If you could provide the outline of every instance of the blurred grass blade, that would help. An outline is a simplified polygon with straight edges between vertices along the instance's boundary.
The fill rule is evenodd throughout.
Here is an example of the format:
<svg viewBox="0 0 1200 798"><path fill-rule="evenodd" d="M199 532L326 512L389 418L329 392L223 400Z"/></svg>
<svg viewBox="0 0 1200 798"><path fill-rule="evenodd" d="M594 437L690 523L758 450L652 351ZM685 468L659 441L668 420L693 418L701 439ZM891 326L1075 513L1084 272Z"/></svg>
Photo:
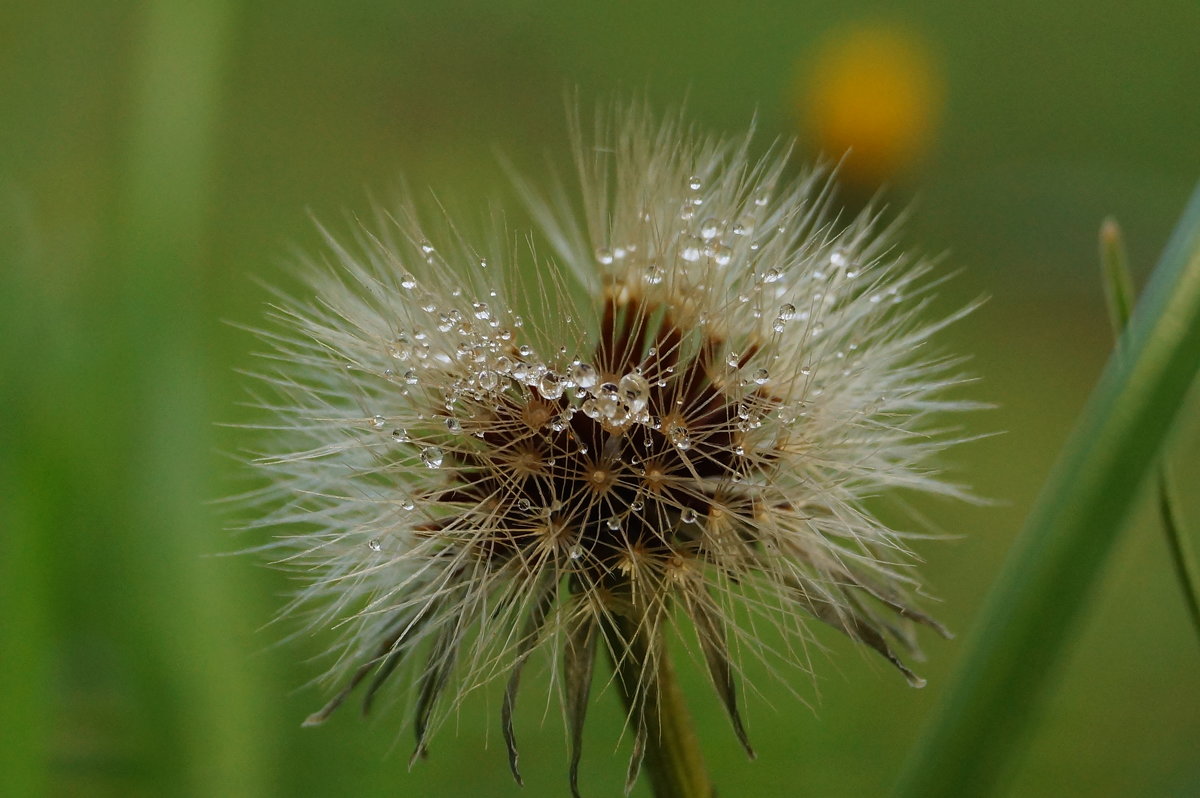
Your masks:
<svg viewBox="0 0 1200 798"><path fill-rule="evenodd" d="M1120 530L1153 469L1200 363L1200 186L1195 190L1121 340L1120 351L1113 354L1023 529L972 633L955 680L946 691L926 732L911 756L895 794L923 798L993 793L1048 687L1064 643L1072 638L1081 610Z"/></svg>
<svg viewBox="0 0 1200 798"><path fill-rule="evenodd" d="M1164 462L1159 476L1158 495L1159 510L1166 534L1172 560L1176 575L1184 592L1187 608L1198 638L1200 640L1200 576L1197 572L1194 555L1192 551L1185 531L1182 527L1177 509L1178 505L1173 499L1169 470Z"/></svg>
<svg viewBox="0 0 1200 798"><path fill-rule="evenodd" d="M1158 480L1158 507L1176 575L1182 589L1190 618L1200 641L1200 576L1197 572L1194 556L1181 524L1177 504L1172 500L1171 481L1167 463L1163 459ZM1119 339L1129 321L1134 301L1134 291L1121 229L1111 216L1103 222L1100 233L1100 256L1103 282L1114 335Z"/></svg>
<svg viewBox="0 0 1200 798"><path fill-rule="evenodd" d="M1135 294L1129 269L1127 253L1120 227L1114 218L1108 217L1102 224L1100 232L1100 259L1103 283L1110 321L1114 334L1118 339L1126 327L1132 314L1135 301Z"/></svg>

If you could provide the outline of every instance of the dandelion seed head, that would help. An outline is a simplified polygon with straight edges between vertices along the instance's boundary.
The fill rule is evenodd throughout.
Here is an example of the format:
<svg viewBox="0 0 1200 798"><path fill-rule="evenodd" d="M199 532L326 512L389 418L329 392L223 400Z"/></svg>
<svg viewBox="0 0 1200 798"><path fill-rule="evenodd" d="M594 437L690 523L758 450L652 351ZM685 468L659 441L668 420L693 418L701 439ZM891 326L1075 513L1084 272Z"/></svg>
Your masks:
<svg viewBox="0 0 1200 798"><path fill-rule="evenodd" d="M831 625L884 656L917 684L892 647L911 648L913 621L940 628L914 606L903 535L872 516L866 499L898 489L956 496L962 490L938 478L933 458L953 440L938 418L971 405L944 396L960 380L957 360L933 352L927 341L951 319L928 320L923 312L928 264L900 255L869 213L838 229L830 222L826 176L785 177L782 154L753 158L751 140L706 139L677 120L658 122L639 108L600 123L594 141L579 135L580 206L529 199L551 253L549 258L517 246L477 250L447 222L429 226L413 208L360 231L351 246L328 236L332 268L311 268L311 298L281 297L269 343L272 447L259 461L273 476L262 525L283 534L277 560L307 580L289 608L343 634L334 675L346 686L311 722L319 722L362 681L367 704L400 664L414 675L417 752L466 691L505 678L504 734L516 773L511 711L517 675L538 650L565 656L561 687L577 765L579 708L570 696L586 691L592 670L572 666L574 655L597 645L619 661L636 634L659 656L666 633L689 626L739 738L746 742L731 678L746 657L772 657L757 628L768 622L788 641L782 657L801 660L810 620ZM640 730L645 720L634 706L629 722Z"/></svg>

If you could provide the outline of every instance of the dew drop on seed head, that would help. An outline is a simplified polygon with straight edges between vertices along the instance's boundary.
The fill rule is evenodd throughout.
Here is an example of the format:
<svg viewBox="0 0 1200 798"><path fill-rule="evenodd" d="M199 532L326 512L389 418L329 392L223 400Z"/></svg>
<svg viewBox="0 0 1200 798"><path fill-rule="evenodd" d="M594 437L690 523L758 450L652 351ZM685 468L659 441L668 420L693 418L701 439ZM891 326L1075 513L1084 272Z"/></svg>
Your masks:
<svg viewBox="0 0 1200 798"><path fill-rule="evenodd" d="M372 427L377 430L382 430L386 425L386 419L381 415L376 415L372 418L371 423Z"/></svg>
<svg viewBox="0 0 1200 798"><path fill-rule="evenodd" d="M695 524L698 520L698 514L693 508L684 508L681 513L680 518L681 521L686 524Z"/></svg>
<svg viewBox="0 0 1200 798"><path fill-rule="evenodd" d="M621 397L633 412L637 412L645 408L648 402L650 388L648 380L639 373L633 372L625 375L619 380L618 389Z"/></svg>
<svg viewBox="0 0 1200 798"><path fill-rule="evenodd" d="M462 426L460 421L454 417L448 417L445 421L445 425L448 431L454 433L458 433L462 431Z"/></svg>
<svg viewBox="0 0 1200 798"><path fill-rule="evenodd" d="M773 283L779 281L782 276L781 272L777 269L772 268L763 273L762 280L765 283Z"/></svg>
<svg viewBox="0 0 1200 798"><path fill-rule="evenodd" d="M405 443L410 441L410 438L406 430L398 428L391 431L391 438L398 443Z"/></svg>
<svg viewBox="0 0 1200 798"><path fill-rule="evenodd" d="M607 519L606 524L607 528L612 531L616 531L620 530L621 526L621 522L619 518L614 516Z"/></svg>
<svg viewBox="0 0 1200 798"><path fill-rule="evenodd" d="M400 283L403 288L410 290L416 287L417 283L416 278L410 273L407 272L402 275Z"/></svg>
<svg viewBox="0 0 1200 798"><path fill-rule="evenodd" d="M424 448L421 452L420 457L422 462L427 468L436 469L442 465L444 458L444 453L439 447L433 446Z"/></svg>
<svg viewBox="0 0 1200 798"><path fill-rule="evenodd" d="M836 268L845 268L849 263L849 259L845 251L841 249L836 249L831 252L829 259L830 265Z"/></svg>
<svg viewBox="0 0 1200 798"><path fill-rule="evenodd" d="M679 253L681 258L688 262L694 262L699 260L701 256L702 248L698 240L690 237L684 241Z"/></svg>
<svg viewBox="0 0 1200 798"><path fill-rule="evenodd" d="M368 543L368 547L375 552L379 552L382 550L382 546L381 542L377 539L371 539Z"/></svg>
<svg viewBox="0 0 1200 798"><path fill-rule="evenodd" d="M415 503L412 498L406 496L401 499L400 505L404 510L409 511L413 510L415 507Z"/></svg>
<svg viewBox="0 0 1200 798"><path fill-rule="evenodd" d="M612 251L606 248L598 248L595 252L595 257L600 264L606 265L613 264L614 258Z"/></svg>
<svg viewBox="0 0 1200 798"><path fill-rule="evenodd" d="M703 240L708 241L716 238L719 232L719 224L718 220L712 217L708 217L701 223L700 232L700 236Z"/></svg>
<svg viewBox="0 0 1200 798"><path fill-rule="evenodd" d="M732 252L730 248L719 244L712 249L712 256L716 265L723 266L729 264L732 258Z"/></svg>
<svg viewBox="0 0 1200 798"><path fill-rule="evenodd" d="M702 180L697 176L691 176L688 180L688 186L690 190L694 191L698 191L702 186Z"/></svg>
<svg viewBox="0 0 1200 798"><path fill-rule="evenodd" d="M548 400L555 400L562 396L564 388L563 381L559 374L553 371L548 371L540 377L538 384L538 390L543 397Z"/></svg>
<svg viewBox="0 0 1200 798"><path fill-rule="evenodd" d="M678 449L682 451L690 449L692 442L686 427L678 423L672 423L668 428L667 435L672 444Z"/></svg>
<svg viewBox="0 0 1200 798"><path fill-rule="evenodd" d="M578 388L585 390L591 389L598 383L599 377L597 370L589 364L577 361L570 366L568 374L569 379L572 384Z"/></svg>
<svg viewBox="0 0 1200 798"><path fill-rule="evenodd" d="M764 368L758 368L753 375L753 380L756 384L761 385L765 384L769 379L770 375L768 370Z"/></svg>

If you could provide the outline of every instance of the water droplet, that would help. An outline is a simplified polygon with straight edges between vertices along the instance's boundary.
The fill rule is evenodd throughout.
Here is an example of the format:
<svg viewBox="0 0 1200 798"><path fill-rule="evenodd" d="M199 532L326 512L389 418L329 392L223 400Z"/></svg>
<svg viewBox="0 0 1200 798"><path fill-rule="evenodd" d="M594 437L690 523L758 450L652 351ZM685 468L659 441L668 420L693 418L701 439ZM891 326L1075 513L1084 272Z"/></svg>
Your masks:
<svg viewBox="0 0 1200 798"><path fill-rule="evenodd" d="M720 266L728 265L731 261L732 257L732 250L728 247L718 244L712 248L712 256L715 263Z"/></svg>
<svg viewBox="0 0 1200 798"><path fill-rule="evenodd" d="M478 319L483 320L488 320L491 316L489 307L486 303L480 302L476 302L472 304L474 316Z"/></svg>
<svg viewBox="0 0 1200 798"><path fill-rule="evenodd" d="M782 321L786 322L791 320L795 317L796 309L794 305L790 303L785 303L780 306L778 313L778 318Z"/></svg>
<svg viewBox="0 0 1200 798"><path fill-rule="evenodd" d="M836 249L831 252L829 259L830 265L837 269L845 268L849 263L849 259L846 252L841 249Z"/></svg>
<svg viewBox="0 0 1200 798"><path fill-rule="evenodd" d="M699 260L701 256L702 247L699 241L695 238L689 237L684 242L679 251L680 257L687 262L694 262Z"/></svg>
<svg viewBox="0 0 1200 798"><path fill-rule="evenodd" d="M594 387L599 381L599 376L597 370L589 364L578 361L571 364L568 373L568 377L571 383L576 387L583 390L588 390Z"/></svg>
<svg viewBox="0 0 1200 798"><path fill-rule="evenodd" d="M376 430L382 430L386 425L386 419L381 415L375 415L371 421L371 426Z"/></svg>
<svg viewBox="0 0 1200 798"><path fill-rule="evenodd" d="M698 514L693 508L685 508L681 511L680 520L686 524L695 524L698 520Z"/></svg>
<svg viewBox="0 0 1200 798"><path fill-rule="evenodd" d="M702 186L702 180L697 176L691 176L688 180L688 186L690 190L694 191L698 191Z"/></svg>
<svg viewBox="0 0 1200 798"><path fill-rule="evenodd" d="M381 542L377 539L371 539L367 544L370 549L375 552L379 552L382 550L382 546Z"/></svg>
<svg viewBox="0 0 1200 798"><path fill-rule="evenodd" d="M651 285L655 285L659 284L663 281L665 274L663 268L657 264L651 264L644 273L644 278L647 283Z"/></svg>
<svg viewBox="0 0 1200 798"><path fill-rule="evenodd" d="M601 264L606 265L612 264L614 260L613 252L606 248L598 248L595 253L597 261Z"/></svg>
<svg viewBox="0 0 1200 798"><path fill-rule="evenodd" d="M496 372L486 370L479 372L476 376L476 380L480 389L489 392L495 390L499 383L499 378Z"/></svg>
<svg viewBox="0 0 1200 798"><path fill-rule="evenodd" d="M486 269L489 265L486 258L480 258L478 262L478 266L482 269Z"/></svg>
<svg viewBox="0 0 1200 798"><path fill-rule="evenodd" d="M520 497L517 502L517 506L519 510L526 512L530 510L532 505L529 499L525 497Z"/></svg>
<svg viewBox="0 0 1200 798"><path fill-rule="evenodd" d="M707 241L716 238L719 233L720 227L718 220L712 217L709 217L702 221L700 228L700 237Z"/></svg>
<svg viewBox="0 0 1200 798"><path fill-rule="evenodd" d="M434 253L435 249L431 243L427 240L422 240L419 246L422 253L426 255L430 255Z"/></svg>
<svg viewBox="0 0 1200 798"><path fill-rule="evenodd" d="M408 384L418 384L418 372L414 369L407 369L404 374L404 381Z"/></svg>
<svg viewBox="0 0 1200 798"><path fill-rule="evenodd" d="M753 200L755 205L761 207L766 205L770 199L770 192L765 191L758 194Z"/></svg>
<svg viewBox="0 0 1200 798"><path fill-rule="evenodd" d="M753 380L756 384L761 385L765 384L769 379L770 375L768 370L764 368L758 368L753 375Z"/></svg>
<svg viewBox="0 0 1200 798"><path fill-rule="evenodd" d="M462 431L462 426L460 421L454 417L448 417L445 421L445 425L448 431L454 433L458 433Z"/></svg>
<svg viewBox="0 0 1200 798"><path fill-rule="evenodd" d="M403 288L410 290L416 287L417 283L416 278L410 273L407 272L402 275L400 283Z"/></svg>
<svg viewBox="0 0 1200 798"><path fill-rule="evenodd" d="M555 400L562 396L564 389L563 381L560 375L553 371L548 371L542 375L538 383L538 387L539 391L544 398L550 400Z"/></svg>
<svg viewBox="0 0 1200 798"><path fill-rule="evenodd" d="M692 444L687 428L679 422L672 422L668 428L667 433L669 439L674 446L680 450L689 450Z"/></svg>
<svg viewBox="0 0 1200 798"><path fill-rule="evenodd" d="M391 438L398 443L406 443L410 441L410 438L406 430L398 428L391 431Z"/></svg>
<svg viewBox="0 0 1200 798"><path fill-rule="evenodd" d="M620 393L617 384L606 382L601 385L595 399L595 405L599 415L606 419L614 421L623 421L619 417L621 413Z"/></svg>
<svg viewBox="0 0 1200 798"><path fill-rule="evenodd" d="M420 457L422 462L427 468L436 469L442 465L444 458L444 453L439 447L433 446L424 448L421 452Z"/></svg>
<svg viewBox="0 0 1200 798"><path fill-rule="evenodd" d="M630 505L630 509L634 512L641 512L644 508L644 502L640 499L635 499Z"/></svg>
<svg viewBox="0 0 1200 798"><path fill-rule="evenodd" d="M616 531L620 530L621 526L621 522L619 518L614 516L607 519L606 524L607 528L612 531Z"/></svg>
<svg viewBox="0 0 1200 798"><path fill-rule="evenodd" d="M777 269L772 268L763 273L762 280L765 283L773 283L779 281L782 276L781 272Z"/></svg>
<svg viewBox="0 0 1200 798"><path fill-rule="evenodd" d="M648 380L639 373L634 372L624 375L619 382L618 387L621 397L632 411L636 412L645 408L648 402L650 387Z"/></svg>
<svg viewBox="0 0 1200 798"><path fill-rule="evenodd" d="M400 500L400 505L404 510L409 511L413 510L415 507L415 502L409 497L405 496Z"/></svg>

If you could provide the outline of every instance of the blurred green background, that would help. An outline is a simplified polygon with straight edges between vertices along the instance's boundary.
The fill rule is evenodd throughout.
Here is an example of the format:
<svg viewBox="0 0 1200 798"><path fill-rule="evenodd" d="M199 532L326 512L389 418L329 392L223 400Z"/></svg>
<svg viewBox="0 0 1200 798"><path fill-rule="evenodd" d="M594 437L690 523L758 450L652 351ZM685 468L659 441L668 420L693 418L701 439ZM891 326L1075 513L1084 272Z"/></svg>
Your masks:
<svg viewBox="0 0 1200 798"><path fill-rule="evenodd" d="M318 249L309 211L338 229L404 183L482 220L488 200L511 197L497 151L535 179L567 163L564 94L575 87L585 104L644 91L663 109L683 102L704 129L736 133L756 114L762 142L800 134L803 158L856 145L846 165L851 205L884 180L894 206L916 201L906 243L947 257L946 307L985 294L991 301L949 333L954 350L974 353L972 395L1000 406L969 421L974 430L1005 432L954 452L955 474L998 502L985 508L922 503L931 528L957 537L920 544L929 591L945 600L936 614L965 633L1110 346L1095 257L1098 222L1108 213L1122 221L1140 279L1153 261L1200 170L1200 3L1063 2L743 3L337 2L37 2L14 0L0 10L0 795L564 795L566 750L557 710L540 705L532 672L518 723L527 787L521 792L507 774L495 697L474 699L434 742L430 759L407 771L411 729L394 708L363 722L350 709L316 730L299 726L325 695L310 684L327 638L279 641L295 628L269 624L288 584L252 557L213 557L257 542L224 530L237 521L211 502L245 486L241 432L217 425L256 418L242 406L253 338L223 322L258 323L268 294L255 280L291 286L292 249ZM1007 790L1012 796L1200 795L1200 658L1154 520L1145 511L1120 544ZM929 640L921 692L844 641L819 633L832 653L817 659L816 685L794 673L811 711L764 678L746 709L759 760L746 762L699 671L684 676L722 796L882 796L961 654L962 642ZM625 762L616 697L600 695L592 713L583 769L588 796L618 795ZM1196 401L1173 442L1186 518L1199 529Z"/></svg>

